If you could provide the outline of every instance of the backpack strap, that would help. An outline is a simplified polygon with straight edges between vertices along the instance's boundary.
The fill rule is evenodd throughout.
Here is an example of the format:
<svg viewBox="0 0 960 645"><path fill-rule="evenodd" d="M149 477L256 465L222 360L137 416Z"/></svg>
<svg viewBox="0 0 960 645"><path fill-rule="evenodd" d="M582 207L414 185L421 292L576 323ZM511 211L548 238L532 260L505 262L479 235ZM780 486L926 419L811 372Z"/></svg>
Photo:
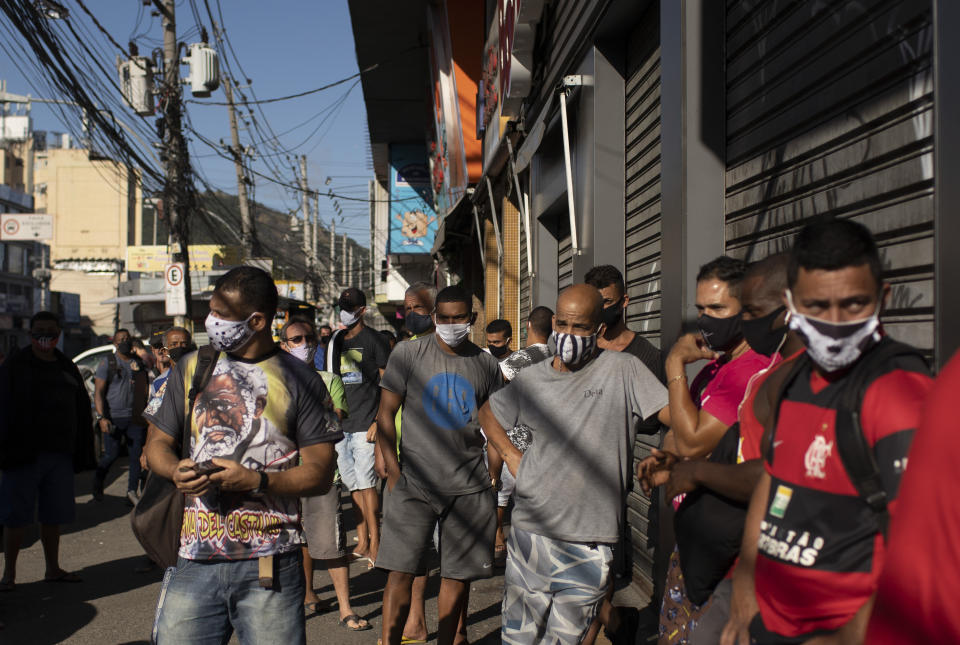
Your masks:
<svg viewBox="0 0 960 645"><path fill-rule="evenodd" d="M185 417L183 435L181 442L181 451L183 459L189 457L190 444L189 439L193 412L196 400L200 392L204 390L210 380L220 354L210 345L204 345L198 350L197 361L188 395L187 413Z"/></svg>
<svg viewBox="0 0 960 645"><path fill-rule="evenodd" d="M877 370L896 356L914 356L925 363L919 351L910 346L885 337L879 344L864 356L851 372L850 379L840 402L835 425L835 434L839 456L852 483L860 496L875 513L880 531L886 538L889 521L888 497L883 485L881 473L875 455L864 434L861 421L861 408L867 390L877 376Z"/></svg>

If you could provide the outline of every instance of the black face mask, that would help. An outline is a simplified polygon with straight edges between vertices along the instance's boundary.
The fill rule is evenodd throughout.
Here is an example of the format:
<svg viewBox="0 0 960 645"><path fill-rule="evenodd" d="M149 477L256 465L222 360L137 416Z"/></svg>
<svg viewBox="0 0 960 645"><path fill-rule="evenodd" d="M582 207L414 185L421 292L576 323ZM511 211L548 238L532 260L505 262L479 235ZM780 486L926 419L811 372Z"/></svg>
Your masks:
<svg viewBox="0 0 960 645"><path fill-rule="evenodd" d="M499 359L505 356L510 350L509 345L497 346L491 345L487 345L490 352L494 357Z"/></svg>
<svg viewBox="0 0 960 645"><path fill-rule="evenodd" d="M132 350L132 343L129 341L125 341L118 344L116 349L118 353L129 356Z"/></svg>
<svg viewBox="0 0 960 645"><path fill-rule="evenodd" d="M176 347L168 350L168 356L170 360L174 363L178 363L185 355L189 353L195 349L194 347Z"/></svg>
<svg viewBox="0 0 960 645"><path fill-rule="evenodd" d="M431 316L417 313L413 311L408 311L405 317L405 326L412 334L417 335L422 334L430 330L434 324Z"/></svg>
<svg viewBox="0 0 960 645"><path fill-rule="evenodd" d="M705 314L700 316L697 321L698 327L706 343L711 350L718 352L726 351L732 348L742 337L742 312L727 318L717 318Z"/></svg>
<svg viewBox="0 0 960 645"><path fill-rule="evenodd" d="M617 303L608 307L603 308L601 313L602 321L608 328L614 327L622 320L624 308L623 307L623 298Z"/></svg>
<svg viewBox="0 0 960 645"><path fill-rule="evenodd" d="M331 337L330 335L326 335L326 336L321 335L319 339L319 344L324 347L326 347L327 346L329 342Z"/></svg>
<svg viewBox="0 0 960 645"><path fill-rule="evenodd" d="M742 321L742 334L752 349L758 353L767 356L772 356L779 348L788 330L786 325L776 329L772 328L773 323L785 309L783 305L768 314L756 319Z"/></svg>

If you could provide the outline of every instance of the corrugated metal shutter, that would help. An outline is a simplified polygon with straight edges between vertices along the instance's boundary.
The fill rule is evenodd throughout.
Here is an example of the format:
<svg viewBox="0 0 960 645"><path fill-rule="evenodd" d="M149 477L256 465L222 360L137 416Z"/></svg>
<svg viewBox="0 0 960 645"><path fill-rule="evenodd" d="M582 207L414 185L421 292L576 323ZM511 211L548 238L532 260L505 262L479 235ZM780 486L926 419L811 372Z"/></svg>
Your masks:
<svg viewBox="0 0 960 645"><path fill-rule="evenodd" d="M631 35L628 42L625 115L626 151L625 190L625 280L630 303L627 309L628 326L650 340L655 346L660 346L660 273L661 269L660 180L660 82L659 3L653 3ZM632 491L628 494L626 515L629 537L633 584L649 596L653 591L654 548L650 538L651 501L635 478ZM659 436L641 436L637 437L634 453L637 460L649 456L651 445L659 445Z"/></svg>
<svg viewBox="0 0 960 645"><path fill-rule="evenodd" d="M626 82L626 129L625 280L630 301L627 311L628 326L650 340L656 346L660 346L660 314L661 308L660 285L661 260L660 143L660 56L657 13L658 5L654 2L654 7L633 33L628 44L628 76Z"/></svg>
<svg viewBox="0 0 960 645"><path fill-rule="evenodd" d="M558 291L573 284L573 257L572 240L569 233L558 241Z"/></svg>
<svg viewBox="0 0 960 645"><path fill-rule="evenodd" d="M531 309L531 281L527 261L527 244L526 229L521 220L519 228L519 263L518 267L519 277L519 323L520 327L519 332L519 347L526 346L527 335L526 322L529 316Z"/></svg>
<svg viewBox="0 0 960 645"><path fill-rule="evenodd" d="M873 230L880 246L886 276L893 286L893 294L883 322L892 335L932 353L934 305L933 298L933 125L932 10L930 0L891 0L866 3L746 2L727 0L726 47L727 172L726 177L726 250L732 255L753 260L788 248L796 231L812 217L825 214L859 220Z"/></svg>

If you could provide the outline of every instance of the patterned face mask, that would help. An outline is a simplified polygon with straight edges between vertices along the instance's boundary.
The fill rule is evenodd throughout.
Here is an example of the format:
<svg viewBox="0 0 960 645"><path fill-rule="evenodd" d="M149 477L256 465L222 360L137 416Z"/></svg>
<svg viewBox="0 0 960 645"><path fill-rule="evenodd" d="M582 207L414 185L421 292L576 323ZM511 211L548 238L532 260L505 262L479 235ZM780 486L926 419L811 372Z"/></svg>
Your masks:
<svg viewBox="0 0 960 645"><path fill-rule="evenodd" d="M582 336L554 331L552 334L552 339L556 347L556 354L561 360L565 364L569 366L577 366L592 358L597 341L597 335Z"/></svg>
<svg viewBox="0 0 960 645"><path fill-rule="evenodd" d="M316 346L312 346L308 343L304 343L289 350L289 354L306 363L312 363L316 350Z"/></svg>
<svg viewBox="0 0 960 645"><path fill-rule="evenodd" d="M850 366L860 358L864 351L881 339L879 327L879 308L870 316L864 319L845 323L835 323L811 317L798 313L794 305L791 292L787 289L786 294L789 306L789 328L799 335L807 349L808 354L813 362L827 372L833 372Z"/></svg>
<svg viewBox="0 0 960 645"><path fill-rule="evenodd" d="M211 312L205 320L205 327L211 344L216 351L232 352L237 351L247 344L256 332L249 327L249 322L256 313L252 314L246 319L242 321L229 321L218 318Z"/></svg>

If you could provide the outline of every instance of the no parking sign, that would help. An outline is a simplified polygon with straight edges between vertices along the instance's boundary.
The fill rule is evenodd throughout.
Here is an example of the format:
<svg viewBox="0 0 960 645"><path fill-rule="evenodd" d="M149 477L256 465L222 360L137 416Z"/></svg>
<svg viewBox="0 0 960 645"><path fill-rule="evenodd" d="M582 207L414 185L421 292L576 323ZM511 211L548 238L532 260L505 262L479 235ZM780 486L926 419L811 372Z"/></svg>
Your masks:
<svg viewBox="0 0 960 645"><path fill-rule="evenodd" d="M185 289L184 274L185 268L184 263L172 263L165 266L165 312L167 316L179 316L186 315L187 311L187 305Z"/></svg>

